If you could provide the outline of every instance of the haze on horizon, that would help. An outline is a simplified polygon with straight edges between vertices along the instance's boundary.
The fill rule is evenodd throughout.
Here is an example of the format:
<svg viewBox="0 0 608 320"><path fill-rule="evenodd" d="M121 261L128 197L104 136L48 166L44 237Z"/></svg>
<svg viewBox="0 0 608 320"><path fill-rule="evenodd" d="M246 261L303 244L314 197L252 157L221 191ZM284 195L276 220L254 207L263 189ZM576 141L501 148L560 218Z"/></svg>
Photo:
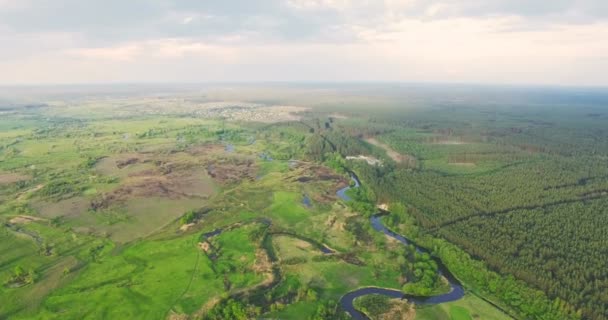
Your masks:
<svg viewBox="0 0 608 320"><path fill-rule="evenodd" d="M564 0L542 1L510 0L460 0L438 1L403 0L365 1L341 0L227 0L221 1L121 0L0 0L0 84L66 84L142 82L365 81L382 81L599 86L608 86L608 2L604 0Z"/></svg>

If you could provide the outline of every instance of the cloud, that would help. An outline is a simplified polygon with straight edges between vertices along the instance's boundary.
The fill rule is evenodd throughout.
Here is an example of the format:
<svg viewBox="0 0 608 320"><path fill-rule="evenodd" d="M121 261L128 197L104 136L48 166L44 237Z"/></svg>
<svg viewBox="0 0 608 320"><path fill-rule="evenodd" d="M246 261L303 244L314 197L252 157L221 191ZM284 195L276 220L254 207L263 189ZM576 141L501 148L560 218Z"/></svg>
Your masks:
<svg viewBox="0 0 608 320"><path fill-rule="evenodd" d="M156 59L180 59L189 56L202 56L213 57L217 60L223 63L228 63L233 60L236 53L227 46L212 44L185 39L166 38L166 39L151 40L138 42L132 42L121 45L110 47L88 48L78 48L66 50L66 54L74 58L80 59L112 61L135 61L149 57Z"/></svg>
<svg viewBox="0 0 608 320"><path fill-rule="evenodd" d="M191 16L187 16L189 17L185 17L182 21L182 24L188 24L194 20L195 18Z"/></svg>
<svg viewBox="0 0 608 320"><path fill-rule="evenodd" d="M242 80L362 80L513 82L590 84L608 84L607 45L601 39L608 39L608 0L554 0L550 1L504 0L227 0L220 1L178 0L52 0L0 0L0 70L0 82L89 82L181 79L185 81Z"/></svg>

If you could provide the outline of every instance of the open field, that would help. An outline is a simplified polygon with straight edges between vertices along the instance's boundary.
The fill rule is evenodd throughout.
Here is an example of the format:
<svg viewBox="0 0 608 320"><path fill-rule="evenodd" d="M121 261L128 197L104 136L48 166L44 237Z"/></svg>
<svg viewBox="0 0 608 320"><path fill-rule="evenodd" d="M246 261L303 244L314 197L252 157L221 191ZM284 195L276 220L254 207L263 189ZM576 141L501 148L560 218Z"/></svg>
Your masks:
<svg viewBox="0 0 608 320"><path fill-rule="evenodd" d="M512 318L496 309L492 306L479 298L471 294L472 295L467 295L461 300L433 306L422 306L417 308L415 320L428 320L432 319L443 320L466 320L485 319L508 320Z"/></svg>

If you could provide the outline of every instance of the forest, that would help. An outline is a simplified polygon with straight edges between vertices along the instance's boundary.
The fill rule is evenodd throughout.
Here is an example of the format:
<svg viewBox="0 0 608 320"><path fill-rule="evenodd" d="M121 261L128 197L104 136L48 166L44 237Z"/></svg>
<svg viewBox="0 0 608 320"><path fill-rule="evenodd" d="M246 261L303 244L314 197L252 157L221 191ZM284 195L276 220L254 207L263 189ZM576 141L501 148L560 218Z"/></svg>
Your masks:
<svg viewBox="0 0 608 320"><path fill-rule="evenodd" d="M512 292L502 292L488 281L481 281L482 287L528 316L554 308L576 317L605 320L608 315L608 168L608 133L605 123L590 115L599 106L587 106L576 111L565 107L548 110L542 107L513 110L498 107L458 108L438 107L434 112L419 110L403 114L394 109L388 109L366 118L366 122L342 121L330 128L317 128L317 138L310 138L309 151L314 158L323 158L331 162L333 150L342 155L365 154L383 158L383 166L371 166L351 160L348 164L373 191L376 203L399 203L406 206L405 215L413 217L421 239L428 237L444 239L466 252L472 259L482 261L489 271L505 276L504 280L520 287L520 282L545 293L544 306L526 306L521 297L508 297ZM370 137L382 141L398 153L416 158L416 165L394 161L380 148L365 141Z"/></svg>

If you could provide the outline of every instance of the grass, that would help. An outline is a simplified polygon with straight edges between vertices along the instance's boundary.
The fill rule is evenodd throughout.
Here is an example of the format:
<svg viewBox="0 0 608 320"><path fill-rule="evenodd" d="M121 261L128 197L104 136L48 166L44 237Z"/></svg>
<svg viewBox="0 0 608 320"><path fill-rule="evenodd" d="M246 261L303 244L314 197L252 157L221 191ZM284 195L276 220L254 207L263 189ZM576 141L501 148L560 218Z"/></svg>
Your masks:
<svg viewBox="0 0 608 320"><path fill-rule="evenodd" d="M262 281L264 277L250 271L256 259L255 253L256 247L251 239L252 233L261 227L257 224L249 224L239 228L224 232L215 238L212 239L212 243L218 248L218 258L215 264L215 269L218 274L223 274L227 275L227 279L230 283L231 289L238 289L254 285Z"/></svg>
<svg viewBox="0 0 608 320"><path fill-rule="evenodd" d="M462 307L458 306L453 306L450 308L450 312L451 320L472 320L472 318L469 313L468 310Z"/></svg>
<svg viewBox="0 0 608 320"><path fill-rule="evenodd" d="M285 260L302 259L306 261L313 257L321 254L320 250L312 245L311 243L295 238L285 235L274 235L273 238L273 242L281 258Z"/></svg>
<svg viewBox="0 0 608 320"><path fill-rule="evenodd" d="M430 306L417 306L416 311L416 320L470 320L474 319L495 320L506 320L513 319L483 300L476 296L468 293L464 298L456 301Z"/></svg>
<svg viewBox="0 0 608 320"><path fill-rule="evenodd" d="M313 316L316 310L318 303L314 302L304 301L300 301L295 303L287 305L283 310L275 312L271 312L265 316L269 318L274 319L308 319Z"/></svg>
<svg viewBox="0 0 608 320"><path fill-rule="evenodd" d="M306 209L301 206L301 194L293 192L278 191L273 194L272 203L266 211L268 216L279 223L290 226L294 226L306 220L311 215Z"/></svg>
<svg viewBox="0 0 608 320"><path fill-rule="evenodd" d="M164 241L149 241L138 243L123 249L120 255L106 255L97 262L88 264L69 285L57 290L46 299L41 314L41 318L60 313L63 318L81 318L104 319L111 317L141 319L157 318L168 313L172 309L191 312L217 292L222 292L222 282L212 271L210 260L203 256L195 244L199 236L197 235Z"/></svg>

